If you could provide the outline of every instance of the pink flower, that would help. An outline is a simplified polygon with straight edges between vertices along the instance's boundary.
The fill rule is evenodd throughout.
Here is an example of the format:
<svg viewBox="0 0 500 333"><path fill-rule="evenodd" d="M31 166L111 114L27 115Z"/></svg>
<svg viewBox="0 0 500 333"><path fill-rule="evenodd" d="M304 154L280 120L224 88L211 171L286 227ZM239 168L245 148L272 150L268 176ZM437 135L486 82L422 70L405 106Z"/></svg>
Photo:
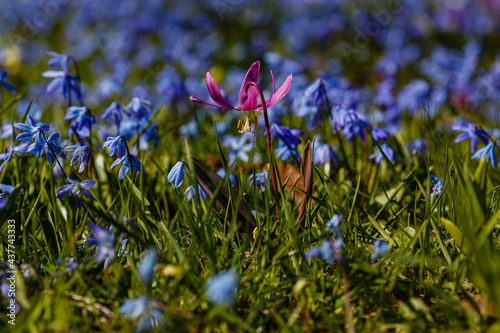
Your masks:
<svg viewBox="0 0 500 333"><path fill-rule="evenodd" d="M211 74L207 71L206 78L206 84L211 98L216 104L207 103L194 96L190 96L190 100L196 103L218 107L219 107L229 110L236 110L242 112L238 126L240 133L247 131L251 133L251 122L250 111L260 111L263 109L263 105L258 103L259 95L258 89L252 85L246 89L247 83L252 82L257 83L260 67L260 62L256 60L251 66L247 72L240 89L239 96L239 107L234 107L228 103L221 93ZM292 74L289 75L281 87L276 92L275 87L275 79L271 70L271 74L273 83L273 91L271 97L265 101L265 106L267 108L273 105L283 98L290 90L292 82ZM247 118L242 120L245 115L245 111Z"/></svg>

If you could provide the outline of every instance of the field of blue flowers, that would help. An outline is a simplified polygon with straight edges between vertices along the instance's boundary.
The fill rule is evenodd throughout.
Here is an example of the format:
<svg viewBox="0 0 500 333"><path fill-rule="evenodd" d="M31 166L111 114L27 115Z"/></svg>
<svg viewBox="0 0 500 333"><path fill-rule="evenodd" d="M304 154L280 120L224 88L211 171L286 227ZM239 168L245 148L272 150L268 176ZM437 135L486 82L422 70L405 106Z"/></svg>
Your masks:
<svg viewBox="0 0 500 333"><path fill-rule="evenodd" d="M0 3L0 332L427 332L500 332L500 173L498 167L500 136L500 0L354 0L140 0L19 0Z"/></svg>

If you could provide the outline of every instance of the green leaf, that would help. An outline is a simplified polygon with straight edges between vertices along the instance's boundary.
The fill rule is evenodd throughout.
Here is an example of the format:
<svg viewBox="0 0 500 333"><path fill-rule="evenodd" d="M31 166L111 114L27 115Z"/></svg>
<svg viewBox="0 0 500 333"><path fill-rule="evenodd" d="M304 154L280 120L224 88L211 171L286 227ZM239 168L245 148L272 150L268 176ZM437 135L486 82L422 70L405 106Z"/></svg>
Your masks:
<svg viewBox="0 0 500 333"><path fill-rule="evenodd" d="M239 227L243 232L249 224L255 228L256 226L256 221L247 205L243 200L239 200L238 192L233 188L229 188L228 184L215 172L209 168L206 164L191 156L194 165L197 179L200 184L209 195L213 198L225 213L227 209L230 217L232 214L232 210L228 204L230 201L230 196L235 202L239 202L238 213L237 218L240 223Z"/></svg>
<svg viewBox="0 0 500 333"><path fill-rule="evenodd" d="M466 238L464 236L461 230L454 224L449 220L443 217L441 217L441 221L451 236L453 237L458 248L467 255L468 254L470 253L471 246L470 241Z"/></svg>

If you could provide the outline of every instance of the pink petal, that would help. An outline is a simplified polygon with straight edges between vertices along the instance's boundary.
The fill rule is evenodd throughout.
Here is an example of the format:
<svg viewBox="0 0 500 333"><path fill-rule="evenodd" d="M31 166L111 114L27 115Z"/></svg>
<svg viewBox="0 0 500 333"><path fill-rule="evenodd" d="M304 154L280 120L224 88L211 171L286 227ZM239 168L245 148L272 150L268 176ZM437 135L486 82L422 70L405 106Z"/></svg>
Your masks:
<svg viewBox="0 0 500 333"><path fill-rule="evenodd" d="M256 83L257 83L259 74L260 66L260 62L256 60L251 66L247 72L240 89L239 96L239 104L242 105L244 104L243 96L245 95L245 87L247 83L252 81Z"/></svg>
<svg viewBox="0 0 500 333"><path fill-rule="evenodd" d="M274 95L275 91L275 87L276 83L275 85L275 80L272 70L270 70L271 78L272 76L273 88L272 95Z"/></svg>
<svg viewBox="0 0 500 333"><path fill-rule="evenodd" d="M218 105L218 106L229 110L233 110L234 109L225 99L222 95L216 83L212 76L209 72L207 72L206 79L206 83L210 96ZM195 102L199 103L198 101ZM209 103L204 103L207 104Z"/></svg>
<svg viewBox="0 0 500 333"><path fill-rule="evenodd" d="M285 81L281 87L272 95L270 99L266 101L266 107L270 107L271 106L283 98L289 91L291 87L292 83L292 74L290 74ZM260 105L259 110L263 109Z"/></svg>
<svg viewBox="0 0 500 333"><path fill-rule="evenodd" d="M209 103L207 103L203 101L197 97L195 96L190 96L190 100L193 102L201 104L206 105L217 107L222 107L219 105Z"/></svg>
<svg viewBox="0 0 500 333"><path fill-rule="evenodd" d="M243 110L256 110L258 106L258 103L259 93L255 87L254 86L250 86L247 93L247 98L246 98L243 106Z"/></svg>

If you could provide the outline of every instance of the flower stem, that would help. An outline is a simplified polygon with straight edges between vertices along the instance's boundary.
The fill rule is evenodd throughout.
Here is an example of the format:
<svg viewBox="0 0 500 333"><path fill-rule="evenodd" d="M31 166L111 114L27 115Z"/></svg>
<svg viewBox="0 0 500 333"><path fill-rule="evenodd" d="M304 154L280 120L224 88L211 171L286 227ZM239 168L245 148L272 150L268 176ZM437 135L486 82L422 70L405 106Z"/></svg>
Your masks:
<svg viewBox="0 0 500 333"><path fill-rule="evenodd" d="M49 143L46 137L44 131L43 133L43 130L41 134L47 146L50 150L53 155L55 156L56 162L59 166L66 180L66 178L68 178L65 172L63 167L62 166L59 161L59 155L55 154L55 153L52 147ZM54 166L52 165L51 165L52 167Z"/></svg>
<svg viewBox="0 0 500 333"><path fill-rule="evenodd" d="M270 128L267 111L266 102L262 91L258 84L252 81L246 83L245 90L246 94L250 85L254 86L257 90L259 94L261 100L266 129L266 134L268 146L268 150L270 161L270 168L273 185L273 188L276 199L278 198L278 194L277 179L273 163L272 162L272 154ZM278 210L276 206L276 212L278 217Z"/></svg>
<svg viewBox="0 0 500 333"><path fill-rule="evenodd" d="M127 152L127 156L129 160L130 165L130 169L132 172L133 174L134 167L133 169L133 164L131 156L129 149L128 144L123 134L122 136L121 134L122 140L124 140ZM124 167L124 171L125 173L125 169ZM134 182L133 179L132 182Z"/></svg>

